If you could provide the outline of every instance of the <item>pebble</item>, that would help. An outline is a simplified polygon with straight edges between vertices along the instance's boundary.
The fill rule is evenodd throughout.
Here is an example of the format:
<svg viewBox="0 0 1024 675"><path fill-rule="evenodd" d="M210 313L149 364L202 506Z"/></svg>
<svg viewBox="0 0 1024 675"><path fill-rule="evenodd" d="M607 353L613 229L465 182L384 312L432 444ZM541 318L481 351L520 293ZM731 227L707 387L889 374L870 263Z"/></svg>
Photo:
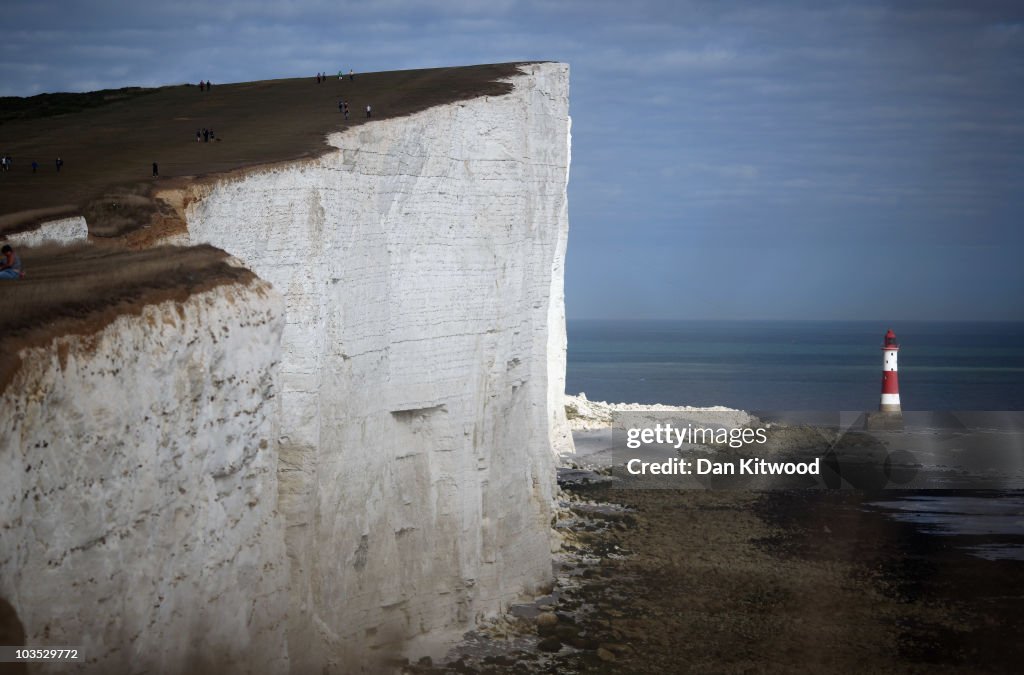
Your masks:
<svg viewBox="0 0 1024 675"><path fill-rule="evenodd" d="M561 650L562 646L561 641L554 637L550 637L542 640L538 643L538 649L547 652L557 652Z"/></svg>
<svg viewBox="0 0 1024 675"><path fill-rule="evenodd" d="M539 614L536 619L537 626L555 626L558 622L558 616L550 611Z"/></svg>
<svg viewBox="0 0 1024 675"><path fill-rule="evenodd" d="M597 650L600 644L594 639L577 636L569 641L572 646L578 649L587 650Z"/></svg>
<svg viewBox="0 0 1024 675"><path fill-rule="evenodd" d="M577 627L563 624L556 627L555 630L555 635L563 640L569 641L578 636L580 629Z"/></svg>
<svg viewBox="0 0 1024 675"><path fill-rule="evenodd" d="M617 660L615 654L602 647L598 648L596 653L599 658L603 661L609 662Z"/></svg>

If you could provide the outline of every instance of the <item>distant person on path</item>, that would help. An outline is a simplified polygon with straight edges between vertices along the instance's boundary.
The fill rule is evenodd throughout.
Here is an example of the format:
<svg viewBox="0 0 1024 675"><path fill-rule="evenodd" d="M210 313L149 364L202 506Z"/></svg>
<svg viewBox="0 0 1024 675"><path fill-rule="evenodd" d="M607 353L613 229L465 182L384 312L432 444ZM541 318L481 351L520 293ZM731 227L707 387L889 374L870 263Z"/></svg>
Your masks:
<svg viewBox="0 0 1024 675"><path fill-rule="evenodd" d="M371 105L368 104L366 107L366 116L367 118L371 118L372 114L372 109Z"/></svg>
<svg viewBox="0 0 1024 675"><path fill-rule="evenodd" d="M217 140L215 138L214 130L212 128L210 129L209 130L209 137L211 141Z"/></svg>
<svg viewBox="0 0 1024 675"><path fill-rule="evenodd" d="M0 251L3 254L0 257L0 280L19 279L24 276L20 257L15 253L10 245L4 245Z"/></svg>
<svg viewBox="0 0 1024 675"><path fill-rule="evenodd" d="M317 84L320 84L321 82L321 74L318 72L316 76L316 80Z"/></svg>
<svg viewBox="0 0 1024 675"><path fill-rule="evenodd" d="M38 162L34 160L33 161L31 165L32 169L32 173L36 173L38 168Z"/></svg>
<svg viewBox="0 0 1024 675"><path fill-rule="evenodd" d="M207 92L212 89L212 83L211 81L207 81L206 84L206 88Z"/></svg>
<svg viewBox="0 0 1024 675"><path fill-rule="evenodd" d="M197 129L196 134L196 142L201 142L201 130Z"/></svg>
<svg viewBox="0 0 1024 675"><path fill-rule="evenodd" d="M61 170L64 163L63 159L59 157L55 160L56 171L59 173Z"/></svg>
<svg viewBox="0 0 1024 675"><path fill-rule="evenodd" d="M354 81L354 71L351 69L350 68L349 75L349 79L350 81Z"/></svg>
<svg viewBox="0 0 1024 675"><path fill-rule="evenodd" d="M348 101L344 102L343 103L343 111L344 117L346 121L349 120L349 106L347 102Z"/></svg>
<svg viewBox="0 0 1024 675"><path fill-rule="evenodd" d="M152 175L153 177L157 177L159 176L158 167L158 163L153 161L152 166Z"/></svg>
<svg viewBox="0 0 1024 675"><path fill-rule="evenodd" d="M201 92L204 91L205 87L205 83L202 79L199 84L199 87Z"/></svg>
<svg viewBox="0 0 1024 675"><path fill-rule="evenodd" d="M338 72L338 77L339 81L343 80L344 76L343 77L343 73L340 69Z"/></svg>
<svg viewBox="0 0 1024 675"><path fill-rule="evenodd" d="M208 142L209 140L209 133L208 129L204 128L203 131L203 138L204 142Z"/></svg>

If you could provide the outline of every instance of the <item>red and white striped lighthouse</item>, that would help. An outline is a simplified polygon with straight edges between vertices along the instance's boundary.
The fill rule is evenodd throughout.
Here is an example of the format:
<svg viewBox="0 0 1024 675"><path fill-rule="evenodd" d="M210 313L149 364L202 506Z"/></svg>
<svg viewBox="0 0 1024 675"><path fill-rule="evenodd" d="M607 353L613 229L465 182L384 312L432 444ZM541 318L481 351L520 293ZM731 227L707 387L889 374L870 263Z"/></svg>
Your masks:
<svg viewBox="0 0 1024 675"><path fill-rule="evenodd" d="M883 351L883 372L881 392L880 411L885 412L896 413L901 411L898 385L897 364L897 355L899 347L893 330L889 329L884 338Z"/></svg>

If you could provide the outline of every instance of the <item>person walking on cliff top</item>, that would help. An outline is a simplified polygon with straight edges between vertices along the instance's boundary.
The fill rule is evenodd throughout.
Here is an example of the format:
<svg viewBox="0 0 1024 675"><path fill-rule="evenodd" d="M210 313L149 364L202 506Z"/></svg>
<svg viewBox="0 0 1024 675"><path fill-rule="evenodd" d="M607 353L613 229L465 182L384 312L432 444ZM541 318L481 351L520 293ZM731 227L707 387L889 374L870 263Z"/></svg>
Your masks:
<svg viewBox="0 0 1024 675"><path fill-rule="evenodd" d="M350 69L349 74L349 79L350 81L354 81L354 70Z"/></svg>
<svg viewBox="0 0 1024 675"><path fill-rule="evenodd" d="M59 157L55 160L56 171L59 173L61 170L64 163L63 159Z"/></svg>
<svg viewBox="0 0 1024 675"><path fill-rule="evenodd" d="M366 107L366 117L371 119L372 115L372 109L371 105L368 104Z"/></svg>
<svg viewBox="0 0 1024 675"><path fill-rule="evenodd" d="M202 79L199 84L199 88L201 92L204 91L205 87L205 83Z"/></svg>
<svg viewBox="0 0 1024 675"><path fill-rule="evenodd" d="M317 84L320 84L321 82L321 74L318 72L316 76L316 80Z"/></svg>
<svg viewBox="0 0 1024 675"><path fill-rule="evenodd" d="M21 260L10 245L4 245L0 251L1 256L0 259L0 280L8 280L19 279L24 276Z"/></svg>
<svg viewBox="0 0 1024 675"><path fill-rule="evenodd" d="M349 105L347 101L343 102L343 110L344 118L347 122L349 119L349 115L350 111L349 109Z"/></svg>
<svg viewBox="0 0 1024 675"><path fill-rule="evenodd" d="M155 178L159 176L158 167L158 163L153 161L152 166L152 176Z"/></svg>

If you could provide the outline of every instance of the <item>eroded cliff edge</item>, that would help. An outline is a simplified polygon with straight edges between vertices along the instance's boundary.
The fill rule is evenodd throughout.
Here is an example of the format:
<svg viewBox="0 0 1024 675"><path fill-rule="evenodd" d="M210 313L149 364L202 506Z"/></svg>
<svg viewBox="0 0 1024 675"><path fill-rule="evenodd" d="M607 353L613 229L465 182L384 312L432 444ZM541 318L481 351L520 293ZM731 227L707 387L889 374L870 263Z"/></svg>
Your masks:
<svg viewBox="0 0 1024 675"><path fill-rule="evenodd" d="M365 663L376 654L425 649L444 633L464 630L474 618L544 585L551 579L549 529L554 478L552 446L561 427L565 345L562 275L568 226L566 188L569 167L568 66L550 63L525 65L511 93L438 106L410 116L364 125L328 138L335 150L314 160L246 172L203 189L186 211L189 243L210 243L231 253L285 295L286 310L281 377L280 489L291 569L289 651L295 673L325 664Z"/></svg>

